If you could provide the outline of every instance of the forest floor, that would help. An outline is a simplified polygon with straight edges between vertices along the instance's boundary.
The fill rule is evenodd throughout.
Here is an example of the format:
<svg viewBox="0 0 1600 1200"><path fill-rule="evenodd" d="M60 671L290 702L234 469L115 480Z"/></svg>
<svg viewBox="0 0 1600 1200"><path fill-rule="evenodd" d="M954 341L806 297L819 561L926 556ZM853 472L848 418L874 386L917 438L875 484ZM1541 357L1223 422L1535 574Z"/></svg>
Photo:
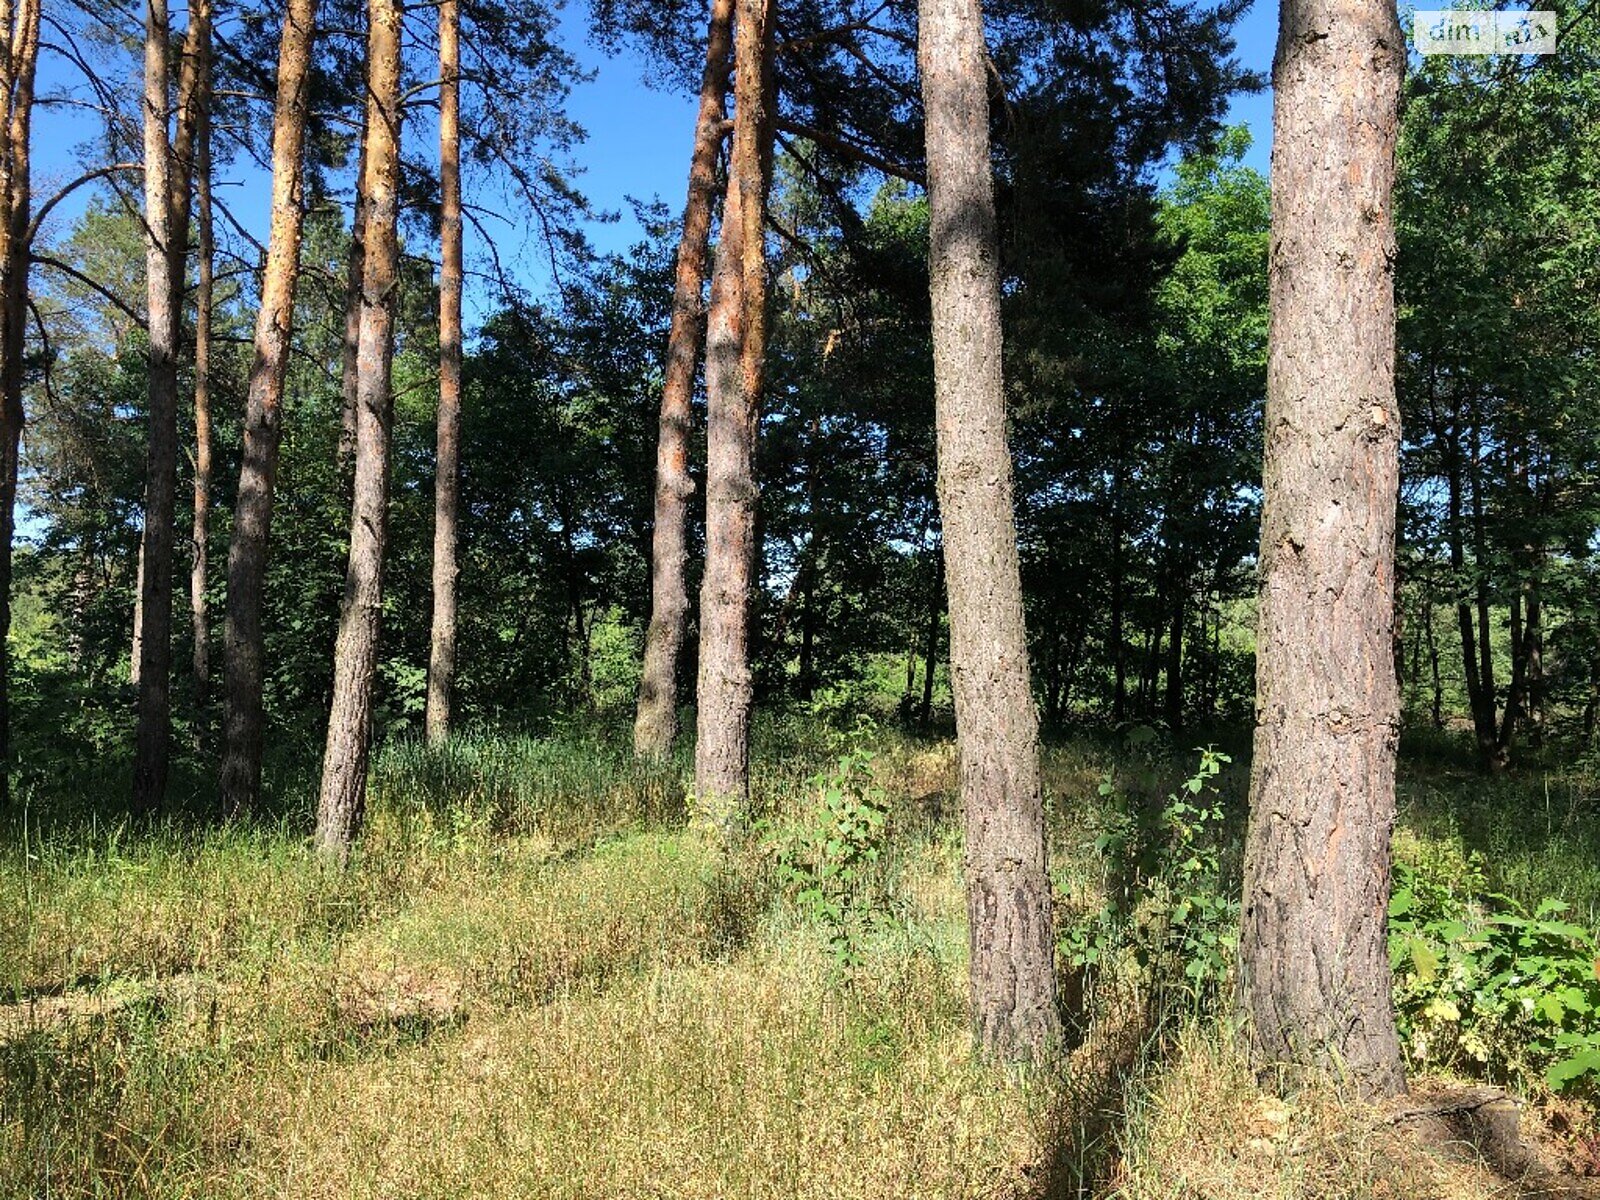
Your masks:
<svg viewBox="0 0 1600 1200"><path fill-rule="evenodd" d="M1152 995L1135 972L1071 980L1087 1016L1060 1071L1026 1076L975 1061L964 1024L965 923L952 746L880 734L873 769L889 813L862 920L843 934L798 893L781 853L720 857L683 828L683 762L637 767L616 739L468 739L442 754L395 746L376 767L368 833L347 872L327 872L308 855L300 820L213 829L173 821L141 829L63 814L14 826L0 852L0 1197L1031 1197L1036 1196L1465 1198L1597 1193L1580 1176L1600 1169L1592 1109L1541 1095L1522 1122L1552 1170L1515 1184L1485 1166L1465 1137L1426 1128L1427 1114L1363 1106L1330 1084L1300 1086L1287 1102L1259 1091L1219 1016ZM1587 781L1563 775L1508 809L1508 782L1482 783L1424 747L1407 771L1400 853L1446 840L1484 853L1496 886L1534 897L1558 888L1592 929L1600 916L1600 809ZM1096 904L1105 874L1091 850L1104 816L1100 782L1114 768L1119 795L1160 797L1189 774L1192 755L1080 742L1047 753L1056 880L1065 919ZM757 760L761 839L770 847L815 822L821 773L840 746L820 736L771 740ZM1466 1084L1434 1076L1410 1103L1437 1116ZM1219 780L1230 813L1241 810L1245 771L1235 764Z"/></svg>

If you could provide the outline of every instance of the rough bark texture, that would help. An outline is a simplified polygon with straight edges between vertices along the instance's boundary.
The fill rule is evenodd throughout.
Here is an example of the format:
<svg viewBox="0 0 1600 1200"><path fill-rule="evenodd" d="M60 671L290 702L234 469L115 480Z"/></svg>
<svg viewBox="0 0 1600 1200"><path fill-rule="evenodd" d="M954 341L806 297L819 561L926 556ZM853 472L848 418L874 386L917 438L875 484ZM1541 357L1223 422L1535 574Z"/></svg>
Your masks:
<svg viewBox="0 0 1600 1200"><path fill-rule="evenodd" d="M708 244L731 63L732 0L713 0L686 206L679 246L659 422L651 561L652 570L651 617L647 631L635 722L635 753L645 757L665 756L676 739L678 678L689 608L687 577L689 507L694 488L689 469L692 399L702 331L702 298L708 263Z"/></svg>
<svg viewBox="0 0 1600 1200"><path fill-rule="evenodd" d="M707 339L708 464L705 572L700 601L700 648L697 694L696 788L701 818L727 838L742 815L748 796L748 737L753 691L748 655L750 604L756 553L755 525L758 494L754 464L764 353L765 305L764 219L771 98L768 92L771 0L737 0L735 30L735 120L728 188L715 264Z"/></svg>
<svg viewBox="0 0 1600 1200"><path fill-rule="evenodd" d="M196 207L198 274L196 304L194 402L195 436L190 592L193 645L192 666L197 706L205 707L210 689L209 620L207 597L209 522L213 454L210 410L212 323L215 251L211 188L211 52L209 0L195 4L190 35L195 44L197 75L193 115L195 203Z"/></svg>
<svg viewBox="0 0 1600 1200"><path fill-rule="evenodd" d="M440 388L437 428L435 520L432 573L432 604L431 641L425 719L426 738L432 745L444 742L449 737L457 642L457 521L460 468L462 351L463 242L459 118L460 105L459 0L442 0L439 10L441 100L440 110L441 206L440 339Z"/></svg>
<svg viewBox="0 0 1600 1200"><path fill-rule="evenodd" d="M365 206L365 256L357 362L355 471L348 565L335 650L333 692L323 764L316 836L317 849L326 856L344 861L364 816L374 676L378 652L389 483L388 459L393 400L390 387L394 290L399 279L397 230L400 116L400 39L402 15L399 0L369 0L367 144L361 188Z"/></svg>
<svg viewBox="0 0 1600 1200"><path fill-rule="evenodd" d="M229 556L225 638L225 748L221 774L221 797L225 812L237 813L254 809L259 797L264 729L262 619L267 558L281 430L281 404L288 363L303 222L301 180L316 0L290 0L281 35L274 123L271 227L244 423L241 472Z"/></svg>
<svg viewBox="0 0 1600 1200"><path fill-rule="evenodd" d="M358 357L361 314L361 299L365 268L366 204L361 185L366 173L368 131L364 113L356 177L357 183L352 215L351 239L347 264L345 328L342 347L341 370L342 401L340 434L337 445L337 467L339 480L348 487L351 461L354 457L356 442Z"/></svg>
<svg viewBox="0 0 1600 1200"><path fill-rule="evenodd" d="M34 81L40 34L40 0L24 0L15 7L6 0L0 4L0 34L9 37L13 53L0 57L0 95L5 105L0 154L0 300L4 316L0 323L0 810L9 803L11 766L9 709L10 683L8 640L11 621L12 554L21 437L24 425L23 376L30 248L28 238L31 204L30 151Z"/></svg>
<svg viewBox="0 0 1600 1200"><path fill-rule="evenodd" d="M166 0L147 0L144 47L143 131L147 278L148 353L148 422L145 495L139 603L136 616L137 724L132 807L139 812L152 812L164 802L170 755L170 676L177 449L177 350L179 322L173 273L176 236L172 199L173 157L168 124L169 63L169 21Z"/></svg>
<svg viewBox="0 0 1600 1200"><path fill-rule="evenodd" d="M1400 433L1394 386L1393 230L1390 206L1403 42L1392 0L1284 0L1274 73L1275 119L1272 173L1271 329L1267 399L1255 741L1241 941L1241 1000L1255 1060L1263 1069L1284 1063L1332 1068L1372 1095L1402 1091L1404 1078L1391 1004L1386 934L1399 703L1392 642L1395 523Z"/></svg>
<svg viewBox="0 0 1600 1200"><path fill-rule="evenodd" d="M970 1004L974 1035L986 1052L1003 1059L1042 1059L1059 1043L1050 891L1038 756L1037 716L1030 687L1001 366L999 262L988 135L989 117L981 8L977 0L922 0L918 54L926 116L938 479L950 627L950 663L956 715L964 820L970 956Z"/></svg>

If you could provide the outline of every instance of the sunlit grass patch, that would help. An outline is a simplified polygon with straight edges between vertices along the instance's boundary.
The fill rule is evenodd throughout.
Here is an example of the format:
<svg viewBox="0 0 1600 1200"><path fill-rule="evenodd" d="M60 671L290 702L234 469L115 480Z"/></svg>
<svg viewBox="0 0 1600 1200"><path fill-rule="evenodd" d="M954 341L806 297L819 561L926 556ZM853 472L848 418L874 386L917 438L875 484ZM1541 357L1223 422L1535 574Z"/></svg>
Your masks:
<svg viewBox="0 0 1600 1200"><path fill-rule="evenodd" d="M396 915L364 928L340 948L338 972L351 1003L389 1011L411 992L436 1008L447 1002L546 1003L572 987L598 988L620 973L692 961L738 944L747 933L764 901L758 885L689 834L640 832L598 845L592 853L571 861L500 855L489 870L463 860L460 871L444 876Z"/></svg>
<svg viewBox="0 0 1600 1200"><path fill-rule="evenodd" d="M123 977L158 978L193 971L212 971L238 958L270 959L290 943L307 939L324 942L359 923L375 907L394 903L401 889L396 878L378 880L356 871L340 878L321 869L296 838L283 831L243 827L197 832L166 829L134 836L121 832L30 841L0 850L0 989L13 999Z"/></svg>
<svg viewBox="0 0 1600 1200"><path fill-rule="evenodd" d="M315 1196L649 1196L826 1197L990 1196L1005 1188L1040 1150L1041 1097L1004 1073L975 1064L965 1027L962 980L927 956L879 959L854 993L840 994L821 955L803 939L772 944L732 961L689 969L668 968L607 995L505 1014L393 1059L315 1071L277 1117L284 1194Z"/></svg>

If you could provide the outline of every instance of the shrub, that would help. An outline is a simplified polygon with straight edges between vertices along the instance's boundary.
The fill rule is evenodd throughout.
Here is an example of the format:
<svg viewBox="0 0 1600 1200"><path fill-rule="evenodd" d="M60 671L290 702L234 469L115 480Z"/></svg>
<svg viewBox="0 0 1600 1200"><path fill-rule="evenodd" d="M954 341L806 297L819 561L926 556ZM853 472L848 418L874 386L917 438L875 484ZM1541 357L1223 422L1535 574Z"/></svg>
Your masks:
<svg viewBox="0 0 1600 1200"><path fill-rule="evenodd" d="M767 849L776 865L778 879L806 915L826 929L828 945L836 965L842 969L860 966L864 937L890 921L885 890L876 868L887 840L889 801L873 772L874 753L858 746L843 753L833 770L817 774L810 780L815 804L802 825L785 828L768 823L765 828Z"/></svg>
<svg viewBox="0 0 1600 1200"><path fill-rule="evenodd" d="M1213 747L1203 748L1194 774L1166 800L1152 822L1131 806L1119 791L1114 776L1107 774L1098 788L1109 809L1091 851L1102 865L1106 896L1103 908L1063 927L1061 949L1068 962L1088 975L1100 970L1115 951L1127 949L1158 992L1176 989L1202 1008L1216 1000L1231 969L1237 941L1238 901L1225 884L1222 862L1225 815L1217 779L1231 758Z"/></svg>
<svg viewBox="0 0 1600 1200"><path fill-rule="evenodd" d="M1541 1076L1549 1088L1593 1091L1600 1086L1600 937L1564 918L1569 905L1547 897L1530 910L1507 896L1486 892L1484 863L1478 854L1464 855L1449 844L1426 846L1413 863L1397 863L1390 912L1390 958L1395 974L1396 1008L1405 1049L1417 1063L1457 1067L1520 1082Z"/></svg>

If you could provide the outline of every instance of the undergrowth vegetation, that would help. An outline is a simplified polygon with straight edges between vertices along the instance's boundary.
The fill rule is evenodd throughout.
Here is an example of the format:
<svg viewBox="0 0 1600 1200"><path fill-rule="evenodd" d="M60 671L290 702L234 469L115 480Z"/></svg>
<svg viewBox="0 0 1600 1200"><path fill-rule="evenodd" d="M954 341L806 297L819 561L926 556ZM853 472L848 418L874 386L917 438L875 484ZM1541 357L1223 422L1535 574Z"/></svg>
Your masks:
<svg viewBox="0 0 1600 1200"><path fill-rule="evenodd" d="M1056 1073L1017 1076L974 1060L965 1028L966 927L954 747L885 730L766 729L757 759L759 821L747 849L725 857L685 827L686 761L642 764L602 730L539 738L466 737L439 751L395 743L375 765L371 825L347 871L327 871L306 851L304 823L288 814L246 825L108 823L69 801L33 804L0 845L0 1197L724 1196L1443 1196L1460 1194L1396 1154L1381 1124L1333 1087L1269 1100L1236 1054L1228 1023L1245 774L1222 750L1192 751L1149 735L1052 747L1044 763L1071 1042ZM1502 1081L1579 1106L1593 1093L1597 995L1594 868L1561 857L1592 844L1597 814L1582 777L1552 780L1551 838L1473 820L1475 800L1426 765L1407 774L1392 929L1399 1009L1413 1068ZM1545 780L1485 781L1482 802L1538 822ZM1565 896L1528 889L1564 877Z"/></svg>

